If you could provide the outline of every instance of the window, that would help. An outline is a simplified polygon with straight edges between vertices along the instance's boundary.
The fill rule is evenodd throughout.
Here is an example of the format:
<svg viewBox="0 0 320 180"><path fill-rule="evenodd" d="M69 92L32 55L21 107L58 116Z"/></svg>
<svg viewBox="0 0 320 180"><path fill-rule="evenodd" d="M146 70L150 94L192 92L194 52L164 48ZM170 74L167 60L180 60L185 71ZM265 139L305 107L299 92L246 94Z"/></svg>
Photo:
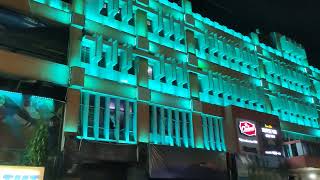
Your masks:
<svg viewBox="0 0 320 180"><path fill-rule="evenodd" d="M222 123L223 118L219 117L204 115L202 115L203 136L204 148L210 150L226 151L224 140L223 126Z"/></svg>
<svg viewBox="0 0 320 180"><path fill-rule="evenodd" d="M81 134L82 138L86 139L90 139L99 141L103 141L123 143L136 143L136 105L134 102L123 99L110 97L110 96L92 94L87 92L82 92L82 102L81 109L82 107L81 118Z"/></svg>
<svg viewBox="0 0 320 180"><path fill-rule="evenodd" d="M81 53L81 62L88 63L90 63L90 48L85 46L82 46Z"/></svg>
<svg viewBox="0 0 320 180"><path fill-rule="evenodd" d="M153 67L152 66L148 66L148 70L147 71L149 80L150 79L154 79L153 74Z"/></svg>
<svg viewBox="0 0 320 180"><path fill-rule="evenodd" d="M122 21L122 12L120 7L119 9L116 15L115 14L115 19L119 21Z"/></svg>
<svg viewBox="0 0 320 180"><path fill-rule="evenodd" d="M102 52L101 60L98 62L98 66L104 68L106 68L106 52Z"/></svg>
<svg viewBox="0 0 320 180"><path fill-rule="evenodd" d="M188 112L171 109L171 108L155 106L150 106L150 139L152 143L156 144L169 145L171 146L194 147L193 128L191 114Z"/></svg>
<svg viewBox="0 0 320 180"><path fill-rule="evenodd" d="M152 24L152 20L148 19L147 20L147 24L148 32L152 33L153 31Z"/></svg>
<svg viewBox="0 0 320 180"><path fill-rule="evenodd" d="M200 50L199 42L198 38L193 39L196 41L194 41L195 43L195 49Z"/></svg>
<svg viewBox="0 0 320 180"><path fill-rule="evenodd" d="M104 16L108 16L108 4L106 3L104 3L103 7L100 12L100 14Z"/></svg>

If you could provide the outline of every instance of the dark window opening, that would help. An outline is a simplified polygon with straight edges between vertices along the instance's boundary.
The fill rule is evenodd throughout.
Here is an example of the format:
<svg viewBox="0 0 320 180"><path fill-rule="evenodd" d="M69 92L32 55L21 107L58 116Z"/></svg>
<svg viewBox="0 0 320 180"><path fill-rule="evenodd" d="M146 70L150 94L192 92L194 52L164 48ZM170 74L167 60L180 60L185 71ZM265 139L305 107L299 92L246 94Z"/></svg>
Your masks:
<svg viewBox="0 0 320 180"><path fill-rule="evenodd" d="M174 80L172 83L172 85L177 86L177 80Z"/></svg>
<svg viewBox="0 0 320 180"><path fill-rule="evenodd" d="M120 71L120 66L121 65L117 64L113 67L113 70L118 71Z"/></svg>
<svg viewBox="0 0 320 180"><path fill-rule="evenodd" d="M162 30L159 32L159 36L164 37L164 30Z"/></svg>
<svg viewBox="0 0 320 180"><path fill-rule="evenodd" d="M102 52L102 57L100 61L98 62L98 66L104 68L106 68L106 63L105 59L106 53L104 52Z"/></svg>
<svg viewBox="0 0 320 180"><path fill-rule="evenodd" d="M209 54L209 48L206 48L205 51L205 53Z"/></svg>
<svg viewBox="0 0 320 180"><path fill-rule="evenodd" d="M104 16L108 16L108 7L107 9L108 5L106 2L103 6L104 7L100 10L100 14Z"/></svg>
<svg viewBox="0 0 320 180"><path fill-rule="evenodd" d="M184 85L183 83L183 88L187 89L188 88L188 84L186 82Z"/></svg>
<svg viewBox="0 0 320 180"><path fill-rule="evenodd" d="M119 21L122 21L122 11L120 7L119 9L116 15L115 14L115 19Z"/></svg>
<svg viewBox="0 0 320 180"><path fill-rule="evenodd" d="M163 76L160 80L160 82L165 83L166 83L166 78L164 77Z"/></svg>
<svg viewBox="0 0 320 180"><path fill-rule="evenodd" d="M135 75L135 69L133 65L128 71L128 74Z"/></svg>
<svg viewBox="0 0 320 180"><path fill-rule="evenodd" d="M195 41L195 49L199 50L200 49L199 45L199 41L196 37L194 43Z"/></svg>
<svg viewBox="0 0 320 180"><path fill-rule="evenodd" d="M131 18L128 22L129 25L134 26L135 23L134 18Z"/></svg>
<svg viewBox="0 0 320 180"><path fill-rule="evenodd" d="M183 39L182 39L179 41L181 42L179 43L184 45L185 44L185 40Z"/></svg>
<svg viewBox="0 0 320 180"><path fill-rule="evenodd" d="M147 19L147 26L148 32L153 33L152 21L149 19Z"/></svg>
<svg viewBox="0 0 320 180"><path fill-rule="evenodd" d="M175 41L175 37L173 33L170 37L171 42L172 41Z"/></svg>
<svg viewBox="0 0 320 180"><path fill-rule="evenodd" d="M297 149L296 144L291 144L292 156L298 156L298 152Z"/></svg>

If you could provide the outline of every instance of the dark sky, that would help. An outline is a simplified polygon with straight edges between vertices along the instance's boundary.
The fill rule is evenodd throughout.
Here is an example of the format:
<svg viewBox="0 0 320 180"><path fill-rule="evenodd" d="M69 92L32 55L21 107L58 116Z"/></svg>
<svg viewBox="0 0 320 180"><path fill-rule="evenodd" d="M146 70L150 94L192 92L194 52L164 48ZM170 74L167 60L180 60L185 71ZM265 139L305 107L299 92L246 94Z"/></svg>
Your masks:
<svg viewBox="0 0 320 180"><path fill-rule="evenodd" d="M253 32L258 28L260 32L267 35L271 32L279 32L293 39L304 46L308 56L309 64L318 68L320 68L320 0L261 0L191 0L193 7L193 11L229 27L244 34L248 34L249 32Z"/></svg>

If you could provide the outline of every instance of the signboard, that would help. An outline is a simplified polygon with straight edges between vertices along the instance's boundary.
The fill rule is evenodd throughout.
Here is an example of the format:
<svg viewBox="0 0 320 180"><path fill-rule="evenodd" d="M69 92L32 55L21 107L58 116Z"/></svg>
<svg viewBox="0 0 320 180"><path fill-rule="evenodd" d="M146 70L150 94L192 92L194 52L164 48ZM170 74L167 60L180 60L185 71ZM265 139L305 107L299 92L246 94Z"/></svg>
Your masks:
<svg viewBox="0 0 320 180"><path fill-rule="evenodd" d="M245 135L248 136L253 137L251 136L256 136L256 128L255 124L248 121L240 121L239 124L240 133Z"/></svg>
<svg viewBox="0 0 320 180"><path fill-rule="evenodd" d="M250 120L242 119L237 119L238 133L238 139L240 147L241 150L250 153L257 153L258 151L258 145L257 130L257 126L255 122Z"/></svg>
<svg viewBox="0 0 320 180"><path fill-rule="evenodd" d="M280 132L279 128L267 123L256 122L252 120L244 119L239 119L239 117L236 121L238 129L238 138L240 149L240 151L247 152L245 153L261 154L273 156L280 156L282 155L281 150L281 138L279 134Z"/></svg>
<svg viewBox="0 0 320 180"><path fill-rule="evenodd" d="M281 150L281 140L280 142L281 137L279 136L279 132L277 132L281 130L276 129L276 128L269 124L264 124L261 128L261 146L263 146L265 156L266 155L280 156L282 155Z"/></svg>
<svg viewBox="0 0 320 180"><path fill-rule="evenodd" d="M37 167L19 166L0 166L0 180L43 180L44 178L44 167Z"/></svg>

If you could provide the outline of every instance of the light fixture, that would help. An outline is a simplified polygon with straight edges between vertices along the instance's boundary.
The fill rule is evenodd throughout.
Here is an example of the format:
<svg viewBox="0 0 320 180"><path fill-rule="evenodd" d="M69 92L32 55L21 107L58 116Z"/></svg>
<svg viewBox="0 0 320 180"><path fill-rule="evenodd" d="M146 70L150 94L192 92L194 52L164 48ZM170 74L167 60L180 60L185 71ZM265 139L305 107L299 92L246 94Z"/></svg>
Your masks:
<svg viewBox="0 0 320 180"><path fill-rule="evenodd" d="M318 176L314 173L310 173L309 176L310 179L316 179L317 177Z"/></svg>

